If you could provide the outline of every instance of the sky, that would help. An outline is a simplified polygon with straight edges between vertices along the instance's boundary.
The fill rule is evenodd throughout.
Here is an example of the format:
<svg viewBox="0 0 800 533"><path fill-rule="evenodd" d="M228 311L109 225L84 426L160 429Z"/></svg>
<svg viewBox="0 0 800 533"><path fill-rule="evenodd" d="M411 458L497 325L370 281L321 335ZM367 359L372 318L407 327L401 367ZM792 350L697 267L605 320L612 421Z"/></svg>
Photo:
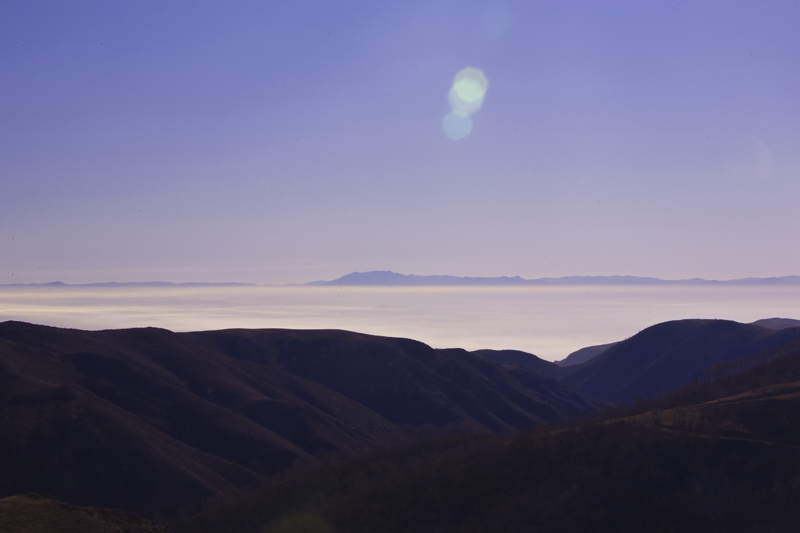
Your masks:
<svg viewBox="0 0 800 533"><path fill-rule="evenodd" d="M800 3L743 1L401 1L76 1L2 0L0 4L0 283L135 281L293 283L335 278L354 271L387 270L418 275L500 276L641 275L668 279L800 275ZM442 127L454 104L449 96L457 74L467 68L481 71L487 83L467 134L455 140Z"/></svg>

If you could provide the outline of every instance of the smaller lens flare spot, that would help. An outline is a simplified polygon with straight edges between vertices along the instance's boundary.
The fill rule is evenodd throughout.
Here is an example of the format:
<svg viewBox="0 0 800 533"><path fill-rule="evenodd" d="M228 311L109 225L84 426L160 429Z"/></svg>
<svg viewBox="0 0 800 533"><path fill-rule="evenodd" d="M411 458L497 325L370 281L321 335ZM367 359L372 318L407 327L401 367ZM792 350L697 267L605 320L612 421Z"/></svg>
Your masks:
<svg viewBox="0 0 800 533"><path fill-rule="evenodd" d="M488 81L482 70L472 67L467 67L458 72L454 78L453 84L448 94L448 101L452 110L443 120L443 127L447 136L453 140L458 140L468 136L472 129L472 122L469 115L479 110L483 104L483 100L488 88Z"/></svg>
<svg viewBox="0 0 800 533"><path fill-rule="evenodd" d="M459 111L452 111L446 115L443 121L443 127L446 134L451 140L459 140L469 135L472 129L472 121L468 115Z"/></svg>

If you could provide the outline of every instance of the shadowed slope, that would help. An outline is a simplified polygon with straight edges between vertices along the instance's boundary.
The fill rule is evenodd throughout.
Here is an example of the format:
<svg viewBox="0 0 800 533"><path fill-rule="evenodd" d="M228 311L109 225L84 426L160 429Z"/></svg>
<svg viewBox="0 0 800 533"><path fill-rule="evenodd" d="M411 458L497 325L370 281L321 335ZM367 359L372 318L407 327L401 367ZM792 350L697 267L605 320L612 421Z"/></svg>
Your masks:
<svg viewBox="0 0 800 533"><path fill-rule="evenodd" d="M471 352L485 359L504 366L515 365L529 369L552 378L557 379L562 372L559 366L552 362L547 361L527 352L516 350L502 350L482 349Z"/></svg>
<svg viewBox="0 0 800 533"><path fill-rule="evenodd" d="M254 486L261 481L258 475L237 465L191 447L143 423L141 419L103 400L78 385L54 385L20 375L0 363L0 417L2 421L0 448L0 495L34 491L50 493L75 503L114 507L124 505L127 509L151 516L164 513L173 514L177 509L206 500L220 500L238 494L237 487Z"/></svg>
<svg viewBox="0 0 800 533"><path fill-rule="evenodd" d="M434 350L419 342L334 331L245 330L178 334L155 328L87 332L5 321L0 330L0 496L24 492L46 492L74 504L125 508L146 516L190 514L207 505L237 496L264 483L268 478L327 457L351 458L379 448L407 443L419 429L427 433L456 430L507 431L588 412L593 404L559 383L531 372L512 373L461 350Z"/></svg>
<svg viewBox="0 0 800 533"><path fill-rule="evenodd" d="M169 533L169 530L158 524L141 518L131 513L117 510L87 507L79 507L34 494L24 494L0 499L0 533L110 533L114 532L125 533Z"/></svg>
<svg viewBox="0 0 800 533"><path fill-rule="evenodd" d="M0 323L0 366L5 384L0 395L0 413L4 420L0 444L7 451L0 456L0 495L32 491L47 492L72 503L126 508L147 516L197 511L198 505L238 496L241 491L260 485L266 477L330 454L353 457L376 447L407 442L407 434L361 405L326 388L293 375L209 353L173 333L153 328L96 332L50 328L18 323Z"/></svg>
<svg viewBox="0 0 800 533"><path fill-rule="evenodd" d="M569 354L565 359L554 362L559 366L564 367L577 365L585 362L601 354L616 344L616 343L611 343L586 347L578 350Z"/></svg>
<svg viewBox="0 0 800 533"><path fill-rule="evenodd" d="M524 383L514 374L461 349L437 350L414 340L381 337L331 330L308 331L286 330L227 330L183 334L204 348L294 374L323 385L359 402L393 423L407 427L430 426L497 431L525 428L561 417L577 416L591 410L592 404L562 385L544 376L528 372Z"/></svg>
<svg viewBox="0 0 800 533"><path fill-rule="evenodd" d="M800 373L800 352L794 352L726 380L692 385L695 394L713 396L717 390L738 390L734 395L708 403L680 405L629 416L618 413L576 422L567 427L504 436L473 436L418 443L371 457L330 465L295 477L237 505L174 527L180 533L257 533L282 520L292 510L300 510L318 524L339 532L478 532L519 531L555 532L796 531L800 528L800 432L795 422L800 414L800 385L797 381L772 382L784 376L793 381ZM772 384L761 388L764 379Z"/></svg>
<svg viewBox="0 0 800 533"><path fill-rule="evenodd" d="M639 396L652 393L657 390L664 392L673 390L692 381L699 373L715 364L732 361L763 350L772 349L800 338L800 327L775 331L757 326L722 320L681 320L657 324L624 341L618 343L596 357L582 364L565 368L568 373L561 379L565 384L585 394L605 401L629 401Z"/></svg>

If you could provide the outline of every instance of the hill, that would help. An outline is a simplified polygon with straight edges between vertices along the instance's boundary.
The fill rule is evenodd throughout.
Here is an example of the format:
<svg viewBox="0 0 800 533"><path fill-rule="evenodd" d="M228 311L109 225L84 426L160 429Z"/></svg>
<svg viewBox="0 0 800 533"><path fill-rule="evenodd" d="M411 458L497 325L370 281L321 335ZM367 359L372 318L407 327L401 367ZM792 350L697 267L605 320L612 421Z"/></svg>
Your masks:
<svg viewBox="0 0 800 533"><path fill-rule="evenodd" d="M392 423L408 428L435 427L497 432L530 427L562 417L576 416L591 411L591 403L558 382L533 372L512 373L461 349L433 349L418 341L371 336L340 331L254 330L229 330L184 334L196 344L232 359L250 361L299 376L330 388L362 404Z"/></svg>
<svg viewBox="0 0 800 533"><path fill-rule="evenodd" d="M758 326L722 320L705 320L689 319L662 323L650 327L608 349L601 354L581 364L565 368L566 372L561 378L562 382L580 392L604 401L631 401L637 397L660 391L667 392L689 383L701 373L716 364L728 362L765 350L773 349L800 339L800 328L772 330Z"/></svg>
<svg viewBox="0 0 800 533"><path fill-rule="evenodd" d="M420 435L459 431L508 432L590 412L595 404L556 381L523 369L506 370L463 350L435 350L419 342L336 331L248 330L178 333L155 328L97 331L71 330L4 321L0 327L0 497L27 492L44 492L71 504L122 508L147 517L170 517L193 514L205 507L234 499L265 484L272 477L331 458L353 458L378 449L410 442Z"/></svg>
<svg viewBox="0 0 800 533"><path fill-rule="evenodd" d="M783 329L800 327L800 320L781 318L772 318L768 319L762 319L754 322L751 324L771 329L778 330Z"/></svg>
<svg viewBox="0 0 800 533"><path fill-rule="evenodd" d="M550 532L673 531L797 531L800 526L800 431L795 423L800 412L800 350L727 378L692 385L692 395L714 397L723 390L733 394L701 403L682 403L686 390L659 400L672 406L641 405L637 414L619 410L566 426L507 436L463 436L415 444L352 461L331 464L298 475L236 505L173 526L178 533L284 531L294 525L307 525L307 531L383 532L532 531Z"/></svg>
<svg viewBox="0 0 800 533"><path fill-rule="evenodd" d="M114 532L125 533L170 533L166 528L154 522L143 519L131 513L110 509L74 506L36 494L26 494L13 496L0 499L0 533L110 533Z"/></svg>
<svg viewBox="0 0 800 533"><path fill-rule="evenodd" d="M610 343L606 344L598 345L583 348L569 354L565 359L554 362L559 366L565 367L577 365L585 362L599 355L618 343Z"/></svg>
<svg viewBox="0 0 800 533"><path fill-rule="evenodd" d="M550 377L556 379L563 373L557 364L549 361L544 360L532 354L517 350L500 350L482 349L471 352L485 359L504 366L515 365L526 368Z"/></svg>
<svg viewBox="0 0 800 533"><path fill-rule="evenodd" d="M436 286L459 285L515 285L524 284L528 281L518 276L512 277L462 277L446 275L405 275L389 271L372 271L370 272L355 272L330 281L316 281L305 284L323 286L327 285L338 286L354 285L359 286Z"/></svg>

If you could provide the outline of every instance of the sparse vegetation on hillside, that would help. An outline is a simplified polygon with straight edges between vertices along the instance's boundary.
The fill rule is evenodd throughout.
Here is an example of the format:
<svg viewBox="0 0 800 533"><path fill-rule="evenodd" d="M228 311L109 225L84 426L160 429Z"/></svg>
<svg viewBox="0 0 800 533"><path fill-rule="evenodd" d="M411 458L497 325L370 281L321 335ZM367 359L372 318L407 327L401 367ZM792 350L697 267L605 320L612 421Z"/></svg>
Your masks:
<svg viewBox="0 0 800 533"><path fill-rule="evenodd" d="M74 506L36 494L25 494L0 499L0 533L170 533L166 527L149 520L143 519L131 513L110 509Z"/></svg>
<svg viewBox="0 0 800 533"><path fill-rule="evenodd" d="M800 351L796 342L720 364L683 389L607 408L578 419L568 416L591 410L592 404L557 381L520 367L503 368L462 350L434 350L419 342L334 331L309 332L240 330L178 334L156 329L86 332L4 322L0 327L0 455L0 488L8 493L40 490L72 503L124 508L167 521L180 533L277 533L299 530L341 533L384 532L579 531L795 531L800 525L800 398ZM775 340L755 326L745 332Z"/></svg>
<svg viewBox="0 0 800 533"><path fill-rule="evenodd" d="M237 506L175 526L177 532L267 532L285 513L300 512L317 517L333 531L351 533L373 531L395 532L528 531L797 531L800 519L800 432L794 422L800 418L800 383L786 382L800 373L800 352L794 352L719 382L693 384L695 391L721 386L760 391L709 403L648 411L637 415L577 422L568 427L522 433L512 436L465 436L429 441L367 458L333 464L294 477ZM771 388L763 391L763 376L770 376Z"/></svg>

